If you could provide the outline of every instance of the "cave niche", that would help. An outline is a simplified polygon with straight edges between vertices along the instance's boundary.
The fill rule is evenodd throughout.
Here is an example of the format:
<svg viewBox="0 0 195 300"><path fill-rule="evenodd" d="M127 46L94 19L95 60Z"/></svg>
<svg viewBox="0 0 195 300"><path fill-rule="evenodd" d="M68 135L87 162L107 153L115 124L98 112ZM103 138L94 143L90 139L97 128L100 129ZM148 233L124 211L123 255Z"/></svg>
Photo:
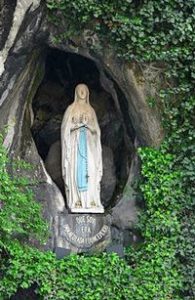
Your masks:
<svg viewBox="0 0 195 300"><path fill-rule="evenodd" d="M72 102L74 98L74 91L77 84L84 83L89 87L90 95L90 102L96 112L101 131L101 137L103 161L103 176L101 184L101 200L105 208L109 208L114 206L119 198L128 177L133 149L133 143L134 135L131 124L127 119L126 112L126 100L117 83L113 82L113 86L118 96L120 107L117 106L111 94L102 87L100 77L100 73L94 61L80 55L49 48L46 59L45 68L45 74L32 102L32 106L34 115L34 121L31 130L38 152L45 164L46 169L49 175L59 188L65 199L64 185L61 173L61 153L60 130L62 120L65 110Z"/></svg>

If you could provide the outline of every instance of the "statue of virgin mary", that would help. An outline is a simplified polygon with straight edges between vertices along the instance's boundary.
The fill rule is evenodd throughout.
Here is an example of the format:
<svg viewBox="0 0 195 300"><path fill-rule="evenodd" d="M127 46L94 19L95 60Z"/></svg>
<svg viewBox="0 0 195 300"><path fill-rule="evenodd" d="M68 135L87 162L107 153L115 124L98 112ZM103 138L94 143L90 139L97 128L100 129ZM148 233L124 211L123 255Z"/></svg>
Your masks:
<svg viewBox="0 0 195 300"><path fill-rule="evenodd" d="M62 174L65 185L65 190L67 202L67 205L71 212L84 213L103 213L104 209L100 201L100 183L102 176L102 151L100 139L100 130L95 112L89 102L89 92L88 87L84 84L78 84L75 90L75 98L73 103L69 106L65 112L62 123L61 130L62 156Z"/></svg>

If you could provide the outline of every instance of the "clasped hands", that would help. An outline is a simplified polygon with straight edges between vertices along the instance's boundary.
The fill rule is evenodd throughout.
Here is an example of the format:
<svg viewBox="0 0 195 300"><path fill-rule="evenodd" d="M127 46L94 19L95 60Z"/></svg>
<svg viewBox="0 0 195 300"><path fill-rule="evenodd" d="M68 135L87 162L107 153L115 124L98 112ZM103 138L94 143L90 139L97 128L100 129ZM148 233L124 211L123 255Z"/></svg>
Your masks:
<svg viewBox="0 0 195 300"><path fill-rule="evenodd" d="M75 124L73 128L72 127L72 131L77 130L80 128L84 127L89 129L93 134L96 132L94 128L88 124L80 123L79 124Z"/></svg>
<svg viewBox="0 0 195 300"><path fill-rule="evenodd" d="M82 127L86 127L87 128L93 133L95 133L95 131L93 127L89 124L89 120L86 114L82 114L77 121L76 123L75 121L74 128L73 126L72 131L76 130Z"/></svg>
<svg viewBox="0 0 195 300"><path fill-rule="evenodd" d="M87 118L86 114L82 114L82 116L81 114L78 121L77 119L77 122L74 127L74 129L78 129L82 127L88 127L88 116Z"/></svg>

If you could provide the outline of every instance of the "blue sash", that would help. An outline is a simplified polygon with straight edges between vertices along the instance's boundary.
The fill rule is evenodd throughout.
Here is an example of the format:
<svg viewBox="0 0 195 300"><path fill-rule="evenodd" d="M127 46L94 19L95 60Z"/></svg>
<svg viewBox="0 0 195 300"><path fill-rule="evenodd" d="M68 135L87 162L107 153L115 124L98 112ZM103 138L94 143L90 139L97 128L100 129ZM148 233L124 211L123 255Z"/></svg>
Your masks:
<svg viewBox="0 0 195 300"><path fill-rule="evenodd" d="M79 191L87 191L88 189L88 165L87 146L87 131L86 127L81 127L79 130L79 141L77 149L77 186Z"/></svg>

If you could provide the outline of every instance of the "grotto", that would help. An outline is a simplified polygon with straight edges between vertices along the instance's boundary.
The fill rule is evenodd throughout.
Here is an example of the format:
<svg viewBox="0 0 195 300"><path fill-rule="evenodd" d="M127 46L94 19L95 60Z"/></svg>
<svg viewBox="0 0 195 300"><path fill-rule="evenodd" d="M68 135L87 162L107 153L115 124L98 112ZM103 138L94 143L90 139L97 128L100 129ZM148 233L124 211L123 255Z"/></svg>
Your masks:
<svg viewBox="0 0 195 300"><path fill-rule="evenodd" d="M25 1L20 7L10 7L10 16L14 9L16 24L7 24L7 32L4 32L1 48L1 74L0 125L1 129L8 125L4 143L11 156L23 159L33 165L33 170L28 170L25 175L36 182L33 188L37 201L43 205L44 215L49 224L50 237L46 245L46 249L68 249L74 252L90 251L94 249L101 251L108 247L115 245L126 245L138 239L134 229L141 200L137 185L140 175L140 163L136 153L138 147L142 145L151 145L158 146L163 136L158 113L148 105L146 99L155 95L160 83L160 76L150 64L142 68L135 61L131 64L119 59L111 47L101 47L101 41L89 30L81 31L78 36L73 36L67 40L56 43L56 37L65 29L51 25L45 17L44 6L34 3L30 8ZM105 210L104 214L89 214L89 218L85 220L86 214L79 216L70 213L67 204L61 168L61 150L60 131L63 115L67 108L73 102L75 86L82 82L87 85L89 89L91 106L95 110L101 131L101 137L103 168L103 176L101 182L101 201ZM76 223L83 220L85 228L87 220L96 225L81 230L91 232L91 236L82 236Z"/></svg>

